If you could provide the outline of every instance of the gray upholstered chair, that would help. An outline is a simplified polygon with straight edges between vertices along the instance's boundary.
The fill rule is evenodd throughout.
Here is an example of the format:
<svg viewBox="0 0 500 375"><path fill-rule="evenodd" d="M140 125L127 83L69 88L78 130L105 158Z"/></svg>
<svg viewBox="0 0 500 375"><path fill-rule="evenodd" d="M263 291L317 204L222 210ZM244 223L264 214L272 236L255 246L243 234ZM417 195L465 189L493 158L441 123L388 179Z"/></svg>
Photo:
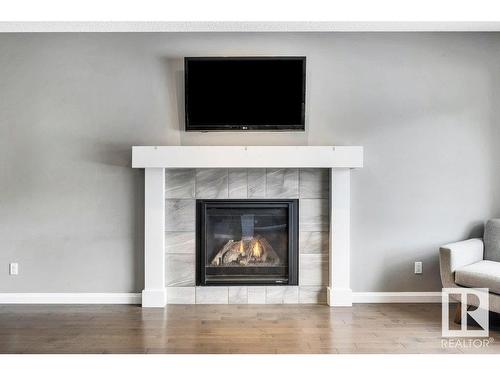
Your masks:
<svg viewBox="0 0 500 375"><path fill-rule="evenodd" d="M444 288L468 287L475 288L489 288L489 306L490 310L500 314L500 219L493 219L488 221L485 227L484 235L483 239L476 238L445 245L440 248L440 270L442 282ZM459 322L460 310L460 304L458 304L455 321ZM475 305L475 301L471 298L468 302L469 305Z"/></svg>

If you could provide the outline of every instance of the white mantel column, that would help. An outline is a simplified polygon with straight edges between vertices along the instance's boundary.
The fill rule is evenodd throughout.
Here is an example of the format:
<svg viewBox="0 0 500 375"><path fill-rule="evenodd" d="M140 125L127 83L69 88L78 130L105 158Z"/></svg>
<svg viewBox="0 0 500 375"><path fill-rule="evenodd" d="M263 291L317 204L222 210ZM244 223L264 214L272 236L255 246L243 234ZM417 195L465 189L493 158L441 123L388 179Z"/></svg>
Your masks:
<svg viewBox="0 0 500 375"><path fill-rule="evenodd" d="M332 168L330 174L330 233L329 256L329 286L327 292L327 301L329 306L352 306L352 291L350 287L350 168Z"/></svg>
<svg viewBox="0 0 500 375"><path fill-rule="evenodd" d="M164 168L145 168L145 240L144 244L145 250L145 288L142 292L142 307L164 307L166 303L165 272L165 248L164 244L165 238L164 230L165 224L165 177Z"/></svg>

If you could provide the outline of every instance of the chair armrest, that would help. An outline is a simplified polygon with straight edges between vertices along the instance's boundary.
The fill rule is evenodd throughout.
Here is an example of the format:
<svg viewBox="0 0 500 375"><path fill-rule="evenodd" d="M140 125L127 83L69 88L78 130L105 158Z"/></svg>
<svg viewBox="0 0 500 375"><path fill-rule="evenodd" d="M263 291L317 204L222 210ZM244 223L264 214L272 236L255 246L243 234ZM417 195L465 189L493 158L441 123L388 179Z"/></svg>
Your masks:
<svg viewBox="0 0 500 375"><path fill-rule="evenodd" d="M445 245L441 247L439 251L440 265L440 270L443 287L456 287L454 273L457 268L483 260L484 246L482 239L475 238Z"/></svg>

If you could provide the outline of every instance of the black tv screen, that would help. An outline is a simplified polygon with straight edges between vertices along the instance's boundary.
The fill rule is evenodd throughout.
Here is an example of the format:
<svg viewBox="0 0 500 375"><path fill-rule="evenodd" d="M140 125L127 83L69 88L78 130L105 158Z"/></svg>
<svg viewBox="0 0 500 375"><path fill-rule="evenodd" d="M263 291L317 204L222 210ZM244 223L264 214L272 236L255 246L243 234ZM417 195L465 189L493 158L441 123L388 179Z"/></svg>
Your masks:
<svg viewBox="0 0 500 375"><path fill-rule="evenodd" d="M185 117L186 131L257 130L270 130L277 131L304 130L305 108L305 77L306 57L185 57Z"/></svg>

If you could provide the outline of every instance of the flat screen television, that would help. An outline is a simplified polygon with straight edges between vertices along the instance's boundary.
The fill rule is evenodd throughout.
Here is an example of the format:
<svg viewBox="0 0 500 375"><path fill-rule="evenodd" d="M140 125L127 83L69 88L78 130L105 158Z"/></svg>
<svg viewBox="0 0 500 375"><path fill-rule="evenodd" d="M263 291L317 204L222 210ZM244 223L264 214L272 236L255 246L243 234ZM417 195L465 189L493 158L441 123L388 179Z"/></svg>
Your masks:
<svg viewBox="0 0 500 375"><path fill-rule="evenodd" d="M185 57L185 131L303 131L305 127L305 87L306 57Z"/></svg>

